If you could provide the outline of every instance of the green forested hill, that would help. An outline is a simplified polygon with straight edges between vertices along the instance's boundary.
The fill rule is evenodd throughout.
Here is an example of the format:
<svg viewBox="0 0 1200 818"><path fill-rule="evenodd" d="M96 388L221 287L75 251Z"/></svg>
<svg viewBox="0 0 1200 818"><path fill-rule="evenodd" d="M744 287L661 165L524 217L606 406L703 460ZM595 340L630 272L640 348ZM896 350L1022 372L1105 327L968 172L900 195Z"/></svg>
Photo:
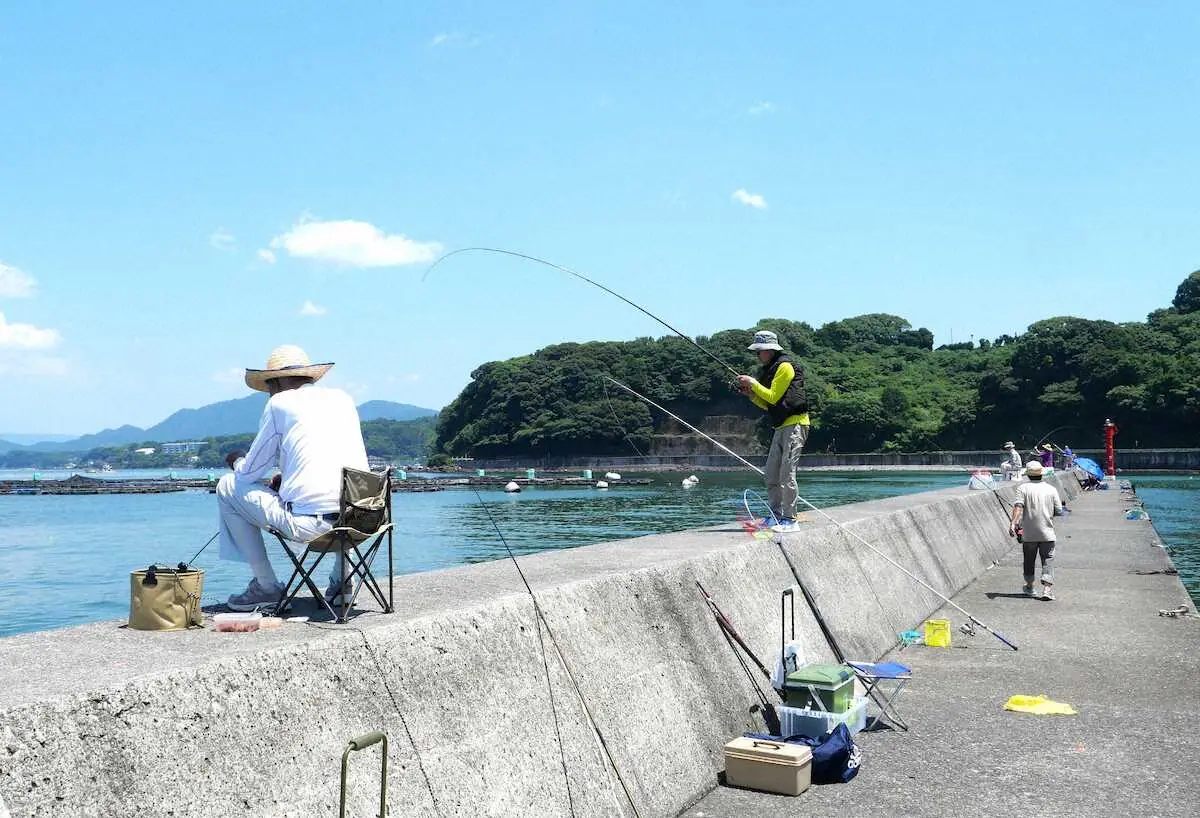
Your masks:
<svg viewBox="0 0 1200 818"><path fill-rule="evenodd" d="M1030 443L1062 426L1054 438L1079 447L1098 444L1102 420L1111 415L1120 425L1122 446L1200 446L1200 273L1196 271L1181 284L1171 307L1153 312L1145 322L1117 323L1060 316L1036 322L1021 336L932 348L932 335L897 316L871 313L817 327L785 319L764 319L755 326L773 329L805 366L815 425L807 450L865 451L997 448L1008 437ZM520 358L483 364L472 373L472 381L439 417L436 447L447 454L480 456L559 456L633 453L627 436L644 452L663 417L613 386L606 393L601 373L609 374L693 422L716 414L761 415L728 388L729 374L680 338L554 345ZM753 327L695 339L718 357L753 375L758 366L747 347Z"/></svg>

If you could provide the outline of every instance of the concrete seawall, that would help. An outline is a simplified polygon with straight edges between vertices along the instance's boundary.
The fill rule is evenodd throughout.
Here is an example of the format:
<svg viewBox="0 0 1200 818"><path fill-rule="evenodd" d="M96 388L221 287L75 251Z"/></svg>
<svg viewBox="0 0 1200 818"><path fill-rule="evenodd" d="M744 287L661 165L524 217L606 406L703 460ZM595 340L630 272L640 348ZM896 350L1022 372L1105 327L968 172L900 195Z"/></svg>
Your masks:
<svg viewBox="0 0 1200 818"><path fill-rule="evenodd" d="M553 636L545 632L549 686L533 606L510 561L396 578L398 612L391 616L363 614L348 627L289 624L280 630L243 635L198 631L152 634L131 631L106 623L0 640L0 801L14 816L309 816L335 813L339 759L347 739L372 729L385 729L391 741L389 798L394 815L632 815L673 816L710 792L723 765L720 748L729 737L760 724L751 686L695 589L702 581L762 658L778 645L779 593L802 576L846 650L864 658L879 656L942 603L828 522L814 518L782 545L747 537L736 525L631 540L521 558ZM995 493L955 489L839 507L829 513L943 593L953 596L1012 549L1001 504L1012 488ZM377 758L369 751L353 758L351 786L355 814L370 814L377 791ZM833 656L804 604L795 610L801 637L825 659ZM610 767L585 712L585 704L616 767ZM1060 476L1059 491L1073 497L1076 481Z"/></svg>

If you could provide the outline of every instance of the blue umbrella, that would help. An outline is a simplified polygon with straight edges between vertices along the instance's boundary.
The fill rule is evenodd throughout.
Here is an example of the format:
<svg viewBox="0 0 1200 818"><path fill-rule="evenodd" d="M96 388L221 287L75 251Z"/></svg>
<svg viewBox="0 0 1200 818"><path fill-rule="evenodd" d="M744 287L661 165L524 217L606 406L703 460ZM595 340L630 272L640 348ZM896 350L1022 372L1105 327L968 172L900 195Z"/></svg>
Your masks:
<svg viewBox="0 0 1200 818"><path fill-rule="evenodd" d="M1085 457L1075 457L1074 466L1081 469L1092 476L1099 480L1103 480L1105 476L1103 470L1096 461Z"/></svg>

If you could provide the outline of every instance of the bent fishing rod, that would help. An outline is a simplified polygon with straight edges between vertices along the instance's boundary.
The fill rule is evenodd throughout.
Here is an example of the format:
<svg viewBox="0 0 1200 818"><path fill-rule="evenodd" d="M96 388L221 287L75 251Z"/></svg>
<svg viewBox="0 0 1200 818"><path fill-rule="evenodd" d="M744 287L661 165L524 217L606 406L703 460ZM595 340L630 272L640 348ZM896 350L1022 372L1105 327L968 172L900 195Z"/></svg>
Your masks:
<svg viewBox="0 0 1200 818"><path fill-rule="evenodd" d="M902 566L877 547L826 512L798 494L797 499L809 508L832 523L848 536L856 540L896 569L930 592L1015 651L1019 648L1012 642L977 618L948 597ZM765 472L745 458L665 408L608 375L602 376L620 388L662 412L724 451L761 476L765 476Z"/></svg>
<svg viewBox="0 0 1200 818"><path fill-rule="evenodd" d="M426 271L422 278L423 282L434 269L450 258L463 253L482 252L504 255L537 263L570 275L600 289L639 311L652 319L695 347L712 360L736 376L743 374L699 344L692 338L637 303L595 280L577 271L538 257L516 251L497 248L479 246L458 249L445 254L436 260Z"/></svg>

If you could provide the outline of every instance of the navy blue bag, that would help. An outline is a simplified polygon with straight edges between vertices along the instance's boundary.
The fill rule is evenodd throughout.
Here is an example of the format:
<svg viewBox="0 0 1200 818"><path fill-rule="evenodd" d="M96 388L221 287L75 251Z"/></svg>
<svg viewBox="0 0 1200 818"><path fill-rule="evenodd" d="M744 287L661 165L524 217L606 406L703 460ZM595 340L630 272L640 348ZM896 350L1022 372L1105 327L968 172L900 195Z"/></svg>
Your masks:
<svg viewBox="0 0 1200 818"><path fill-rule="evenodd" d="M858 774L861 763L861 753L845 724L838 724L832 731L816 738L799 735L787 737L773 736L764 734L746 733L747 737L805 745L810 747L812 754L812 768L811 779L814 784L847 783Z"/></svg>

